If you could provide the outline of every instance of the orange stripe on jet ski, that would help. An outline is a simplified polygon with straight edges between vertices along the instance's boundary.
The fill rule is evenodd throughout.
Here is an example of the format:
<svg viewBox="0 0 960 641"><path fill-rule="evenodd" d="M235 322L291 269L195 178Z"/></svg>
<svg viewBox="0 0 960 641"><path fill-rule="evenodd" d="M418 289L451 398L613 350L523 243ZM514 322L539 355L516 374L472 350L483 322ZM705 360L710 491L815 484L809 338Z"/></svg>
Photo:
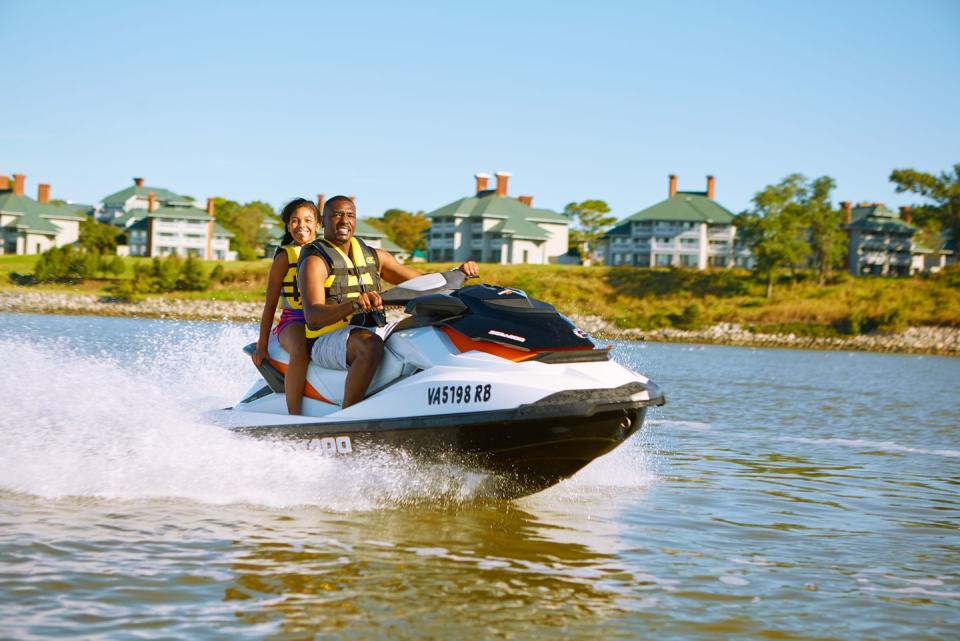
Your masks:
<svg viewBox="0 0 960 641"><path fill-rule="evenodd" d="M473 350L489 353L499 357L517 362L523 361L535 357L538 353L530 351L518 349L487 341L480 341L471 339L447 326L440 327L461 353Z"/></svg>
<svg viewBox="0 0 960 641"><path fill-rule="evenodd" d="M304 392L305 397L334 405L339 405L324 397L307 381L305 381ZM286 375L287 365L279 361L272 359L268 359L269 361L281 374Z"/></svg>

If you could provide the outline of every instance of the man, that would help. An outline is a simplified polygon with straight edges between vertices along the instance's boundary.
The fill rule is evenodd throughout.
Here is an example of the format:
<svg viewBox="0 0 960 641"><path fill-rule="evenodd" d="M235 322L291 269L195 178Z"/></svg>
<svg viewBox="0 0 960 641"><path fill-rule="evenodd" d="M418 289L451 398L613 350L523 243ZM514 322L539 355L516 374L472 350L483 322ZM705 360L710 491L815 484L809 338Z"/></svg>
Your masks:
<svg viewBox="0 0 960 641"><path fill-rule="evenodd" d="M347 370L342 408L347 408L363 399L383 356L385 338L391 327L360 327L349 323L355 315L382 309L380 279L395 285L421 275L419 271L399 263L386 251L369 247L354 237L356 225L356 209L352 200L344 195L327 200L322 213L323 237L301 249L298 271L298 280L307 327L307 338L314 341L311 351L311 360L325 368ZM479 267L475 261L467 261L458 268L469 277L479 276Z"/></svg>

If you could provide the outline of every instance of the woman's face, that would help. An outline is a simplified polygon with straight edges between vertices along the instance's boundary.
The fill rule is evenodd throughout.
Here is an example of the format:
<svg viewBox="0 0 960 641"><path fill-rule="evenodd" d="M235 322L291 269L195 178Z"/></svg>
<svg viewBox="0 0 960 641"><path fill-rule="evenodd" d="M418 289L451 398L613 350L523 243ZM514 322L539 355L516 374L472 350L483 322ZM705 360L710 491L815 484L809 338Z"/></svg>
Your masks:
<svg viewBox="0 0 960 641"><path fill-rule="evenodd" d="M293 238L295 243L302 246L314 240L319 228L319 222L311 209L306 207L299 207L290 218L287 224L287 230Z"/></svg>

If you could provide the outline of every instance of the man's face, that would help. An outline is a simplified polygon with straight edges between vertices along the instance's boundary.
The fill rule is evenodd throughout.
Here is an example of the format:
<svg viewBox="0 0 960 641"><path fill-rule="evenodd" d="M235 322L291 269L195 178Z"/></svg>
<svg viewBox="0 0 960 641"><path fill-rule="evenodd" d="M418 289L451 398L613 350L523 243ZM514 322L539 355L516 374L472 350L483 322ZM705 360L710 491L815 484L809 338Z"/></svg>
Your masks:
<svg viewBox="0 0 960 641"><path fill-rule="evenodd" d="M327 239L339 244L348 243L354 234L356 223L356 212L355 205L348 200L341 200L326 209L323 219L324 235Z"/></svg>

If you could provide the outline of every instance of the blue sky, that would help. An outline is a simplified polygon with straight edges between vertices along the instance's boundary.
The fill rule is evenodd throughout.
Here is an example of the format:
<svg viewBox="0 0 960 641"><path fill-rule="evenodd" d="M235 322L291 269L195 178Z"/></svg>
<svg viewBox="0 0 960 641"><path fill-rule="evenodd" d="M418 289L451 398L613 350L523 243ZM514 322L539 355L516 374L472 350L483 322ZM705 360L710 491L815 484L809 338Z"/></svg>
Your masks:
<svg viewBox="0 0 960 641"><path fill-rule="evenodd" d="M887 178L894 167L941 171L960 161L960 2L526 2L442 3L36 2L0 0L0 26L6 89L0 104L0 174L26 173L31 196L37 182L51 182L54 197L93 203L144 175L147 183L204 199L212 194L242 201L263 199L277 206L294 196L356 194L361 215L378 215L390 207L431 210L472 192L474 172L511 171L510 194L533 194L535 205L559 210L573 199L604 198L621 218L665 198L668 173L678 173L680 189L704 189L706 174L717 176L717 201L736 212L748 207L753 193L793 172L836 178L835 200L911 202L894 192Z"/></svg>

